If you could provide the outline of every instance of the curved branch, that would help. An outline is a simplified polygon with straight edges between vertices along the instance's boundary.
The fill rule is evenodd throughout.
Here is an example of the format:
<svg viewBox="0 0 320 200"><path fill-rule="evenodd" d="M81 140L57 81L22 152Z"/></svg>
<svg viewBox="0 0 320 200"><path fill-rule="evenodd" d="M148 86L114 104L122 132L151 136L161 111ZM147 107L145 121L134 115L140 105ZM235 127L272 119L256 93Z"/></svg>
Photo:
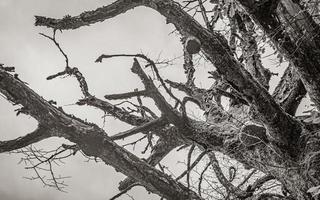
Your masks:
<svg viewBox="0 0 320 200"><path fill-rule="evenodd" d="M143 1L137 0L139 1L131 0L119 0L107 6L102 7L92 11L83 12L83 13L77 16L73 17L67 15L62 19L56 19L39 16L35 16L35 26L44 26L58 30L76 29L83 26L87 26L94 23L101 22L107 19L112 18L118 15L143 4Z"/></svg>
<svg viewBox="0 0 320 200"><path fill-rule="evenodd" d="M280 147L284 151L288 151L293 157L295 153L293 150L299 138L301 130L299 122L295 120L284 112L274 100L267 90L260 85L244 68L234 57L232 52L229 47L226 39L218 33L214 32L212 33L203 27L182 9L180 5L171 0L161 0L157 1L151 0L120 0L110 5L100 8L94 11L87 12L75 17L66 17L60 20L40 17L36 18L36 25L42 25L57 29L71 29L105 20L113 17L137 6L143 5L154 9L167 18L167 21L174 24L178 31L183 35L187 35L196 36L202 44L201 49L204 54L212 63L227 82L236 90L243 95L243 98L252 105L255 111L260 114L262 122L266 125L272 138L273 143ZM179 119L171 112L173 121Z"/></svg>
<svg viewBox="0 0 320 200"><path fill-rule="evenodd" d="M112 166L124 174L133 178L146 187L150 191L154 192L168 199L172 199L183 200L191 198L194 199L201 199L197 194L181 184L172 179L171 177L155 169L128 151L114 143L101 128L94 124L88 123L73 116L68 115L61 110L57 109L42 98L20 81L15 79L14 77L0 68L0 92L6 96L10 101L22 104L24 107L28 107L28 113L40 122L42 122L54 129L54 136L63 137L74 143L76 143L81 151L88 156L98 157L106 163Z"/></svg>
<svg viewBox="0 0 320 200"><path fill-rule="evenodd" d="M190 172L201 160L207 153L207 151L203 151L194 161L191 165L188 166L187 170L186 170L177 177L176 180L179 180L189 173L190 173ZM190 160L189 158L188 160Z"/></svg>
<svg viewBox="0 0 320 200"><path fill-rule="evenodd" d="M79 83L81 91L85 98L77 102L78 105L84 105L84 104L96 107L112 115L118 119L127 123L137 126L149 121L150 119L143 117L139 117L131 114L113 105L108 102L101 100L95 97L89 93L88 85L82 73L75 67L71 68L69 65L69 60L67 55L62 49L60 45L56 40L55 35L57 30L53 30L53 37L47 36L49 35L41 34L41 35L51 40L56 46L65 59L66 61L66 66L64 70L48 77L47 76L47 80L50 80L60 76L66 75L74 75ZM112 98L116 98L132 96L134 94L130 94L126 93L128 94L106 96ZM119 55L114 55L117 56Z"/></svg>
<svg viewBox="0 0 320 200"><path fill-rule="evenodd" d="M269 181L275 179L275 177L271 175L266 175L264 176L263 176L255 181L252 185L251 190L254 191L260 189L263 185L264 184Z"/></svg>
<svg viewBox="0 0 320 200"><path fill-rule="evenodd" d="M219 182L223 185L228 192L230 192L236 196L239 197L245 196L247 194L243 191L241 191L241 189L235 186L226 178L221 169L219 165L219 163L216 157L214 152L209 152L208 154L210 159L211 165L212 166L217 178L218 178Z"/></svg>
<svg viewBox="0 0 320 200"><path fill-rule="evenodd" d="M36 130L24 136L16 138L16 139L5 141L0 141L0 153L6 152L19 149L27 146L40 141L47 138L51 137L49 127L39 125Z"/></svg>

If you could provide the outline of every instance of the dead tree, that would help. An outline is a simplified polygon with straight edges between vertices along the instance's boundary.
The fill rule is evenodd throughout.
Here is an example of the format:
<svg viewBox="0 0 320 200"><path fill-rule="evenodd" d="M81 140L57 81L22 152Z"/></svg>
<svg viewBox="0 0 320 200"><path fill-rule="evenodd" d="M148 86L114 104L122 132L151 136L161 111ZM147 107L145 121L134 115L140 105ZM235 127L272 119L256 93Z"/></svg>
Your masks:
<svg viewBox="0 0 320 200"><path fill-rule="evenodd" d="M66 65L64 70L47 78L49 80L60 76L69 75L77 78L84 98L79 100L76 104L94 106L135 128L110 136L103 130L95 125L68 114L37 94L16 76L11 74L3 65L0 69L0 91L10 102L21 106L17 114L22 113L32 116L39 122L38 127L35 131L17 139L0 142L0 152L6 152L22 148L49 137L63 137L76 145L72 146L64 145L64 149L81 152L87 156L97 158L129 177L120 184L120 189L125 192L137 184L144 186L147 190L167 199L203 199L200 190L196 193L190 186L188 177L186 186L154 167L172 150L179 146L187 146L198 147L203 152L197 161L191 164L188 158L186 177L203 156L208 155L216 176L228 193L228 198L249 199L271 198L276 199L310 199L309 190L320 185L320 151L318 112L302 118L294 115L302 98L308 94L318 110L320 109L320 28L317 20L309 8L310 4L299 1L288 0L238 1L210 1L215 5L211 21L208 17L210 13L202 1L187 1L185 7L172 0L118 0L113 3L91 11L86 11L77 16L66 16L60 19L36 16L35 25L48 27L53 30L53 36L43 35L54 43L65 58ZM151 8L165 17L168 23L173 24L181 36L184 49L184 67L187 79L185 84L162 79L154 61L143 54L134 54L100 55L95 62L101 62L105 59L117 57L133 57L133 63L130 70L143 82L144 88L123 94L106 95L104 101L91 94L85 79L79 69L70 66L68 58L56 40L55 35L57 31L76 29L112 18L138 6ZM257 28L261 30L268 41L290 64L273 94L268 93L269 82L272 73L262 65L256 33ZM246 168L255 170L266 174L247 188L236 185L224 175L213 152L219 152L243 164ZM140 159L115 143L116 141L138 133L143 133L148 137L155 134L159 139L152 149L151 156L146 160ZM211 77L215 80L211 88L200 88L194 84L194 75L193 56L200 51L212 67ZM262 185L272 179L276 180L285 188L286 194L270 193L256 193ZM132 112L111 104L108 100L123 99L137 98L141 105L134 105L138 109ZM186 106L188 102L194 103L205 111L206 121L196 120L187 115ZM171 105L142 67L142 61L154 71L156 77L164 91L175 101L175 105ZM215 23L225 15L231 27L229 38L215 30ZM191 16L186 8L194 3L203 17L204 26ZM141 98L151 98L161 113L160 117L141 103ZM186 93L187 97L180 99L170 90L169 86ZM231 106L227 109L221 105L221 96L228 97ZM241 50L241 56L237 52L237 48Z"/></svg>

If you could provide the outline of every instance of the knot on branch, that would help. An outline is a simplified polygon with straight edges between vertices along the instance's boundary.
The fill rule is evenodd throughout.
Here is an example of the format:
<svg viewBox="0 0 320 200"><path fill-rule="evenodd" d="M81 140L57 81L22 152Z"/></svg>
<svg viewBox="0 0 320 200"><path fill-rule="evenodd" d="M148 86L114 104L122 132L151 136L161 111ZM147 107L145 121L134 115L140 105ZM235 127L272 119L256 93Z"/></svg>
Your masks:
<svg viewBox="0 0 320 200"><path fill-rule="evenodd" d="M193 36L189 36L188 38L187 36L185 43L184 42L184 47L188 53L193 54L199 53L201 45L201 43L199 39Z"/></svg>
<svg viewBox="0 0 320 200"><path fill-rule="evenodd" d="M268 143L268 140L266 130L264 127L256 124L247 124L242 127L241 130L239 137L240 140L242 144L243 144L247 147L252 147L259 144L264 143Z"/></svg>
<svg viewBox="0 0 320 200"><path fill-rule="evenodd" d="M96 99L92 96L89 96L82 99L79 99L78 102L75 103L78 105L86 105L95 100Z"/></svg>

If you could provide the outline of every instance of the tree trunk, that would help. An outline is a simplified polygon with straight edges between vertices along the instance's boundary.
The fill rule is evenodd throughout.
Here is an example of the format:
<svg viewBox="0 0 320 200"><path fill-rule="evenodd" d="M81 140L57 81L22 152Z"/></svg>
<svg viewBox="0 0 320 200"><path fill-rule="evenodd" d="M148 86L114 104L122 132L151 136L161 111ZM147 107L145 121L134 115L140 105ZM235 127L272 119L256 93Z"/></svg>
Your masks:
<svg viewBox="0 0 320 200"><path fill-rule="evenodd" d="M268 77L257 55L257 44L250 45L254 40L250 34L247 42L244 46L246 55L254 55L246 60L247 66L243 66L235 57L225 38L217 32L211 32L203 27L182 9L180 5L170 0L120 0L107 6L73 17L66 17L62 19L56 19L41 17L36 17L36 25L43 25L57 30L74 29L111 18L137 6L144 6L154 9L165 17L169 23L173 23L182 36L195 37L200 41L201 50L208 60L214 65L224 81L238 94L245 105L240 105L231 115L215 105L213 124L206 123L187 118L186 113L180 113L169 104L157 89L150 78L146 75L136 59L131 71L139 76L149 94L161 112L166 122L175 127L179 136L191 142L208 151L214 150L219 151L237 160L247 166L252 167L274 177L283 184L288 191L297 199L308 199L307 189L320 184L320 143L318 134L319 126L306 124L291 116L298 105L293 99L305 92L300 82L296 85L289 81L282 81L274 96L270 95L267 90ZM253 19L261 25L264 30L278 47L287 57L294 66L312 100L320 109L320 42L319 27L306 12L302 11L299 5L291 0L252 1L238 1L246 8ZM88 155L97 156L153 191L170 199L186 199L191 196L196 199L202 199L187 188L151 167L126 151L118 147L99 129L87 130L93 127L73 120L69 124L65 124L60 130L66 130L66 135L60 135L78 144ZM29 102L24 102L19 94L24 87L19 91L9 87L7 82L0 79L1 92L18 103L29 105ZM245 125L249 118L243 117L240 123L236 118L239 112L244 115L249 114L248 109L253 114L255 119L264 126ZM201 90L187 90L199 99L200 107L207 103L204 99L213 91ZM255 138L255 145L248 145L246 135ZM294 91L290 97L282 99L277 97L282 95L288 91ZM87 104L97 103L95 97L88 95ZM34 117L40 121L44 119L41 114L35 112ZM2 71L1 73L15 84L13 78ZM37 97L34 104L46 104ZM95 107L105 109L102 105L107 104L103 102ZM109 57L103 54L97 61ZM144 58L152 65L151 61L140 55L135 56ZM139 125L138 130L145 130L145 127ZM61 115L54 107L48 106L55 111ZM290 79L289 74L282 79ZM246 30L242 30L242 34L247 34ZM38 108L28 107L32 111ZM73 131L65 126L74 128ZM31 95L22 97L26 99Z"/></svg>
<svg viewBox="0 0 320 200"><path fill-rule="evenodd" d="M320 108L320 76L318 75L320 72L320 27L312 18L308 12L299 5L299 2L291 0L267 0L260 4L245 0L238 2L243 5L251 15L251 16L262 28L273 42L286 57L294 66L299 74L311 99L316 105L319 110Z"/></svg>

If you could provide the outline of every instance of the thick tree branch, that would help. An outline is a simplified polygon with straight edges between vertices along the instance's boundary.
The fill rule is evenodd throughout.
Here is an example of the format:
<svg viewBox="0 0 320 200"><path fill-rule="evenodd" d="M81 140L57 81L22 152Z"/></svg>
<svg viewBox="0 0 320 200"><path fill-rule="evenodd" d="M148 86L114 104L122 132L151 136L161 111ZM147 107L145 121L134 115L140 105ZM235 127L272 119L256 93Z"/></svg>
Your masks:
<svg viewBox="0 0 320 200"><path fill-rule="evenodd" d="M133 128L127 131L118 133L119 134L114 135L110 137L112 140L116 140L123 139L127 137L131 136L140 132L150 131L153 129L159 128L165 126L163 125L167 124L167 120L163 118L159 118L152 121L146 123L140 126L136 127Z"/></svg>
<svg viewBox="0 0 320 200"><path fill-rule="evenodd" d="M97 126L83 121L72 116L67 115L62 111L54 107L26 86L21 81L17 80L11 75L0 68L0 90L10 101L21 104L29 109L28 113L40 122L47 122L47 124L54 128L54 136L63 137L77 144L83 153L89 156L98 157L106 163L114 167L126 175L137 180L149 190L167 198L168 199L180 199L182 200L191 198L196 199L201 199L195 193L166 175L150 166L123 148L112 142L105 132Z"/></svg>
<svg viewBox="0 0 320 200"><path fill-rule="evenodd" d="M253 106L254 110L260 114L261 120L267 127L271 136L271 141L281 147L285 152L285 149L291 149L297 143L301 129L299 128L300 124L284 112L280 107L273 99L266 89L265 89L256 81L252 77L234 57L224 37L217 33L211 33L203 27L182 9L180 5L170 0L153 1L149 0L142 1L120 0L108 6L103 7L94 11L88 12L76 17L66 17L60 20L38 17L37 16L36 25L43 25L57 29L71 29L80 27L82 25L86 25L107 19L113 17L137 6L143 5L154 9L167 18L168 22L173 23L179 32L183 35L188 35L195 36L202 44L201 48L205 56L212 62L219 72L232 87L243 95L243 98ZM170 119L177 122L177 117L171 110ZM83 17L86 21L82 21ZM289 151L293 154L295 152Z"/></svg>
<svg viewBox="0 0 320 200"><path fill-rule="evenodd" d="M183 67L185 71L183 72L186 74L187 82L186 80L186 85L191 86L195 85L194 84L194 77L195 67L194 69L192 58L193 58L192 54L189 53L185 47L183 48L184 56L184 62ZM167 81L168 80L164 81L167 82Z"/></svg>
<svg viewBox="0 0 320 200"><path fill-rule="evenodd" d="M183 144L183 142L175 137L175 133L174 127L170 127L170 129L166 131L169 133L165 136L160 138L159 139L156 144L153 148L150 156L147 160L147 163L152 166L155 166L160 163L161 160L166 156L175 148ZM126 179L120 182L119 185L118 189L122 191L123 190L125 190L137 181L131 178L126 178Z"/></svg>
<svg viewBox="0 0 320 200"><path fill-rule="evenodd" d="M259 51L258 50L258 45L256 41L255 31L254 29L255 27L253 22L249 17L247 14L243 13L237 12L234 17L237 22L238 27L240 33L242 37L241 44L242 51L243 53L241 57L243 58L245 63L245 67L252 76L263 86L267 89L269 88L269 83L271 76L271 72L265 68L262 64Z"/></svg>
<svg viewBox="0 0 320 200"><path fill-rule="evenodd" d="M176 100L176 102L181 104L180 100L174 96L170 90L167 87L165 83L162 78L161 78L158 70L155 64L151 59L146 56L142 54L120 54L108 55L102 54L97 58L95 62L102 62L102 60L106 58L119 57L135 57L141 58L148 62L149 63L145 66L151 66L154 71L157 78L158 79L165 90L170 96L171 97Z"/></svg>
<svg viewBox="0 0 320 200"><path fill-rule="evenodd" d="M138 91L130 92L126 93L118 94L105 95L104 97L109 100L125 99L126 99L139 96L147 96L148 94L146 90L141 90L143 91Z"/></svg>
<svg viewBox="0 0 320 200"><path fill-rule="evenodd" d="M44 26L58 30L76 29L83 26L87 26L94 23L101 22L107 19L112 18L118 15L143 4L143 1L125 0L121 0L113 3L107 6L102 7L92 11L85 12L76 17L72 17L67 14L62 20L39 16L35 16L36 19L35 24L37 26Z"/></svg>
<svg viewBox="0 0 320 200"><path fill-rule="evenodd" d="M254 195L256 196L252 199L260 200L267 199L286 199L286 197L282 195L275 193L263 193L261 194Z"/></svg>
<svg viewBox="0 0 320 200"><path fill-rule="evenodd" d="M145 87L148 92L150 92L150 95L156 104L156 105L165 117L167 117L169 121L178 127L183 129L185 126L181 117L175 112L173 107L168 103L158 90L151 79L148 77L142 69L137 59L134 59L134 62L131 71L139 76Z"/></svg>
<svg viewBox="0 0 320 200"><path fill-rule="evenodd" d="M256 169L252 170L237 186L239 188L243 185L248 182L248 180L258 171Z"/></svg>
<svg viewBox="0 0 320 200"><path fill-rule="evenodd" d="M50 121L56 120L56 116L52 115L52 113L57 111L58 109L45 100L37 94L35 93L26 86L25 83L16 78L10 74L9 74L4 70L0 68L0 93L6 96L7 99L15 105L22 105L23 109L24 109L26 114L28 114L34 118L42 125L50 125ZM26 99L26 96L31 97Z"/></svg>
<svg viewBox="0 0 320 200"><path fill-rule="evenodd" d="M298 1L290 0L266 0L264 5L257 5L254 1L242 0L238 1L247 11L250 15L263 29L272 41L294 66L299 74L311 99L316 105L319 110L320 108L320 79L318 75L320 72L320 52L314 50L320 48L320 26L315 22L307 11L300 5Z"/></svg>
<svg viewBox="0 0 320 200"><path fill-rule="evenodd" d="M87 105L95 107L100 109L105 112L110 114L116 118L124 122L134 126L139 126L142 124L149 122L151 119L144 118L134 115L133 115L114 105L106 101L104 101L93 96L90 97L82 99L77 102L78 105Z"/></svg>
<svg viewBox="0 0 320 200"><path fill-rule="evenodd" d="M283 180L288 178L287 184L292 192L297 188L303 192L297 192L298 197L305 197L306 188L314 184L312 177L318 182L318 171L309 174L309 167L316 169L317 162L300 165L297 161L280 154L272 147L277 146L294 157L304 162L303 157L309 154L318 162L318 155L314 156L311 151L318 149L318 141L306 139L308 147L304 149L297 145L304 137L300 139L301 125L290 116L286 114L268 93L244 68L233 56L233 52L229 47L227 41L218 33L211 33L205 29L191 17L184 12L178 4L170 0L120 0L110 5L90 12L86 12L76 17L67 16L60 20L40 17L36 17L36 24L45 25L56 29L73 29L113 17L137 6L142 5L156 10L167 18L168 23L173 23L178 31L184 36L193 36L200 40L202 51L208 60L214 64L222 78L226 82L251 106L259 118L258 121L263 122L266 128L271 144L262 148L258 146L251 149L244 147L234 136L238 133L239 127L225 127L223 123L229 121L224 119L219 123L211 125L194 121L190 122L191 131L186 132L187 138L196 142L206 149L217 147L224 153L233 156L239 160L243 160L262 171L273 174ZM102 158L106 163L110 163L126 175L134 177L152 191L167 191L163 196L175 199L190 198L181 190L190 192L174 182L169 188L164 182L172 183L164 177L148 180L152 175L153 171L127 152L115 145L105 133L96 126L67 115L53 107L48 106L46 102L39 101L29 102L33 95L18 94L8 81L2 84L3 80L0 73L0 92L6 95L9 100L22 104L24 113L34 116L37 120L45 119L49 122L60 122L52 125L63 135L58 134L78 144L86 154ZM319 74L319 52L313 49L319 49L319 28L309 21L305 13L298 5L299 1L285 0L278 0L248 1L244 0L239 2L253 4L252 12L257 18L266 19L260 23L266 30L281 30L277 33L269 32L269 36L275 40L279 46L285 46L284 50L297 68L307 89L316 105L320 108L319 91L319 78L315 77ZM29 107L28 104L35 105L40 105L41 108ZM126 120L127 112L124 117L116 113L119 118ZM306 174L301 172L306 165L308 169ZM181 196L171 196L180 191ZM303 132L302 136L309 135L309 132ZM15 75L15 81L22 83ZM295 17L294 13L298 13L298 21ZM296 179L303 180L296 184ZM294 151L303 150L301 154ZM298 64L303 64L308 67L302 67ZM280 26L282 21L285 26ZM171 116L171 122L175 120ZM224 133L227 137L222 136Z"/></svg>
<svg viewBox="0 0 320 200"><path fill-rule="evenodd" d="M271 175L264 175L266 176L262 176L262 177L257 179L251 186L251 190L254 191L255 191L261 188L263 185L264 184L269 181L275 179L275 177Z"/></svg>
<svg viewBox="0 0 320 200"><path fill-rule="evenodd" d="M36 130L24 136L16 138L16 139L5 141L0 141L0 153L6 152L19 149L38 142L44 139L51 137L49 127L39 125Z"/></svg>
<svg viewBox="0 0 320 200"><path fill-rule="evenodd" d="M278 102L281 107L289 114L294 116L297 109L302 99L305 97L306 93L305 87L300 79L300 76L296 73L291 64L289 64L282 77L273 94L274 99Z"/></svg>
<svg viewBox="0 0 320 200"><path fill-rule="evenodd" d="M204 93L202 94L209 93L213 93L214 96L221 95L219 96L224 96L230 98L230 99L238 101L246 105L248 105L248 103L243 99L235 94L226 91L218 87L210 87L210 89L206 90L207 89L197 88L197 87L193 85L191 86L187 84L174 82L169 80L166 80L166 81L171 87L179 90L186 93L188 95L193 97L198 95L200 93ZM198 99L197 97L196 99Z"/></svg>

